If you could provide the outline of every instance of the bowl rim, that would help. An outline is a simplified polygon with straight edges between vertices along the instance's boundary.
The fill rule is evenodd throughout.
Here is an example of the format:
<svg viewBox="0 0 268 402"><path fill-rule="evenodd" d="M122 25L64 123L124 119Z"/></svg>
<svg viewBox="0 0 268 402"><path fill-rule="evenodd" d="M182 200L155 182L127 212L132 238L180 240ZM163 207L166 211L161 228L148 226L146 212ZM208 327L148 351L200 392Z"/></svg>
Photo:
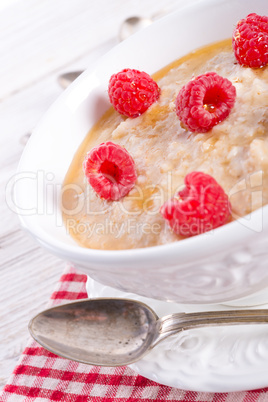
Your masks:
<svg viewBox="0 0 268 402"><path fill-rule="evenodd" d="M140 261L147 262L152 260L156 261L161 257L168 261L176 256L180 257L181 261L191 259L195 251L199 259L211 255L211 249L215 253L223 251L222 245L224 244L224 248L230 251L239 244L245 244L254 236L260 234L247 230L241 229L242 226L238 220L229 223L214 230L213 234L208 232L179 241L150 247L129 249L117 250L111 250L93 249L82 247L77 244L70 245L49 236L43 231L29 225L25 224L25 219L20 217L22 226L32 236L39 241L39 243L54 254L61 256L70 261L74 260L79 262L86 261L109 263L117 262L124 263L130 260L134 257L136 262ZM262 213L261 208L251 213L258 219ZM263 208L266 210L266 218L268 218L268 211L267 206ZM235 239L229 234L236 232Z"/></svg>

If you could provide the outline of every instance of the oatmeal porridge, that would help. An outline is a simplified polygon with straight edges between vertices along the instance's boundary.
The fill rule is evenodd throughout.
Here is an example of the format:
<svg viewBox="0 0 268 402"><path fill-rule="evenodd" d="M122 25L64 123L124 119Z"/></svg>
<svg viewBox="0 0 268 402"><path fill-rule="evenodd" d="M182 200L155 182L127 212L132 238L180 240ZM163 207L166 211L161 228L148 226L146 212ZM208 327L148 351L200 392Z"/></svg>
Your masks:
<svg viewBox="0 0 268 402"><path fill-rule="evenodd" d="M153 75L160 89L160 96L145 113L135 118L126 118L111 107L89 133L75 155L63 184L62 198L63 216L67 231L81 246L96 249L132 249L164 244L184 239L181 235L174 233L159 211L162 205L184 187L184 178L189 172L198 171L211 175L220 185L228 196L232 206L231 221L252 212L268 202L268 68L245 68L238 64L233 53L230 39L198 50L180 59ZM236 89L236 100L229 116L206 133L190 132L180 123L175 108L175 100L180 89L194 77L209 72L214 72L229 79ZM124 147L135 161L137 176L134 186L126 196L116 201L106 200L98 196L86 180L82 166L87 152L97 145L109 141Z"/></svg>

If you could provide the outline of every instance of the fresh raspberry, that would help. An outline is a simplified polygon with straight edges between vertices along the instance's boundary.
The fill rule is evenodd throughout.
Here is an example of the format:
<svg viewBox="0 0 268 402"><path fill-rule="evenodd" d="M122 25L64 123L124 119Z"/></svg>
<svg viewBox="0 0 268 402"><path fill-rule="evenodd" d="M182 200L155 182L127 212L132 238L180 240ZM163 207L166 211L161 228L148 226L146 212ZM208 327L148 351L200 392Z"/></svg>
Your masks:
<svg viewBox="0 0 268 402"><path fill-rule="evenodd" d="M180 89L175 102L176 112L184 128L188 129L193 132L203 133L208 131L217 124L223 121L229 114L235 103L236 89L229 80L220 76L214 72L208 72L208 73L198 76L190 81Z"/></svg>
<svg viewBox="0 0 268 402"><path fill-rule="evenodd" d="M85 175L89 183L99 196L107 200L116 201L125 196L126 196L133 187L137 177L134 161L126 149L117 144L108 141L97 146L87 153L87 155L83 163L83 167Z"/></svg>
<svg viewBox="0 0 268 402"><path fill-rule="evenodd" d="M241 65L249 67L256 68L265 66L268 62L268 16L261 16L254 13L250 13L246 18L239 21L233 33L232 41L234 53L236 58Z"/></svg>
<svg viewBox="0 0 268 402"><path fill-rule="evenodd" d="M195 171L185 176L185 183L186 187L180 191L175 197L168 201L161 207L160 211L162 215L168 222L173 231L177 234L188 237L203 233L220 226L224 224L228 221L231 211L231 205L224 191L214 178L207 174Z"/></svg>
<svg viewBox="0 0 268 402"><path fill-rule="evenodd" d="M129 117L135 118L142 114L159 98L160 90L157 84L147 73L132 69L125 69L120 72L112 75L109 82L108 91L110 101L114 107L119 113Z"/></svg>

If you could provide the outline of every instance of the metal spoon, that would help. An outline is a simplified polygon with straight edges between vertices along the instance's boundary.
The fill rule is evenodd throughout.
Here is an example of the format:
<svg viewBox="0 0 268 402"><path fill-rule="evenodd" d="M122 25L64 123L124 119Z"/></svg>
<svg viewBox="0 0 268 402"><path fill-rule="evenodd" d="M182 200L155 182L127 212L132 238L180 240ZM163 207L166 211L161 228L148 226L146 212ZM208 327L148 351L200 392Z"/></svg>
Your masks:
<svg viewBox="0 0 268 402"><path fill-rule="evenodd" d="M191 313L187 314L183 313L172 314L159 319L156 314L149 306L137 301L126 299L97 298L99 299L87 299L51 308L42 312L33 318L29 324L29 330L34 339L45 348L54 353L63 357L83 363L104 366L118 366L130 364L140 359L162 340L173 334L192 328L223 325L268 323L268 310L238 310Z"/></svg>
<svg viewBox="0 0 268 402"><path fill-rule="evenodd" d="M149 25L153 22L154 19L162 15L160 11L158 15L151 18L139 17L138 16L130 17L123 21L119 31L119 41L122 41L126 39L130 36ZM83 73L82 69L77 71L73 71L65 73L59 75L57 80L60 86L65 89L79 76ZM20 138L20 142L24 147L31 135L31 133L26 133Z"/></svg>
<svg viewBox="0 0 268 402"><path fill-rule="evenodd" d="M152 24L154 18L150 18L135 16L126 19L122 24L119 31L119 40L122 41L126 39L130 36L144 28Z"/></svg>
<svg viewBox="0 0 268 402"><path fill-rule="evenodd" d="M124 20L120 27L118 36L120 42L126 39L130 36L153 23L154 17L150 18L135 16L128 18ZM65 89L84 71L72 71L74 72L69 72L61 74L58 78L58 82L63 89Z"/></svg>
<svg viewBox="0 0 268 402"><path fill-rule="evenodd" d="M64 89L65 89L79 76L84 72L82 71L73 71L71 72L64 73L60 75L59 74L58 81L59 85Z"/></svg>

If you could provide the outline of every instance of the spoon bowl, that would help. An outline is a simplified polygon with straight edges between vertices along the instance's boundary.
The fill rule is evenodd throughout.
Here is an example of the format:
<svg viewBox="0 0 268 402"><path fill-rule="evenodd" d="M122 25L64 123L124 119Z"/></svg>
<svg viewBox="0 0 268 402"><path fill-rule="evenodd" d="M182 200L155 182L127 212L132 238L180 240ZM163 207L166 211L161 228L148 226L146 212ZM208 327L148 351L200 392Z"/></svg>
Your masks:
<svg viewBox="0 0 268 402"><path fill-rule="evenodd" d="M126 299L96 298L98 299L86 299L51 308L40 313L29 322L29 330L34 339L46 349L60 356L83 363L104 366L119 366L131 364L140 359L161 341L171 335L191 328L220 325L268 323L268 310L237 310L194 313L187 314L183 313L173 314L159 318L151 308L142 302Z"/></svg>
<svg viewBox="0 0 268 402"><path fill-rule="evenodd" d="M29 329L34 339L47 349L58 355L77 361L96 365L113 366L124 365L137 360L144 354L153 342L156 332L157 316L148 306L128 299L112 299L100 298L102 299L84 300L55 307L42 312L32 319L29 325Z"/></svg>

